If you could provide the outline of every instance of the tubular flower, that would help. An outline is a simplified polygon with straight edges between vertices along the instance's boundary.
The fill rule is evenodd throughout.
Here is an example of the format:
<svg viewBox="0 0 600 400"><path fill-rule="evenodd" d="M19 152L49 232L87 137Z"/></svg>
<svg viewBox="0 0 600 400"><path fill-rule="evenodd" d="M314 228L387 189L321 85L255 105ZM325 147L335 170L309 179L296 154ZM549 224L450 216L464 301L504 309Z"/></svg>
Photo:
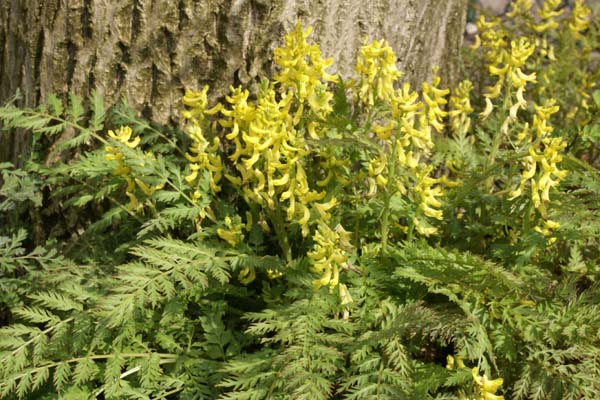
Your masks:
<svg viewBox="0 0 600 400"><path fill-rule="evenodd" d="M528 15L531 9L532 5L531 0L517 0L512 2L511 6L511 10L507 13L506 12L506 17L513 18L520 15Z"/></svg>
<svg viewBox="0 0 600 400"><path fill-rule="evenodd" d="M396 121L400 128L400 137L398 138L402 147L398 146L398 157L401 165L405 165L410 161L406 156L406 151L410 151L410 146L424 155L428 155L433 147L433 143L431 135L431 128L429 120L425 114L425 105L420 101L417 93L411 90L409 84L405 83L402 88L397 90L390 103L392 116Z"/></svg>
<svg viewBox="0 0 600 400"><path fill-rule="evenodd" d="M416 173L416 184L413 190L417 197L418 207L418 211L415 217L417 221L413 221L418 232L426 236L436 233L437 229L433 227L427 227L418 217L424 216L441 220L443 219L443 212L439 208L443 205L437 198L443 196L443 191L439 186L433 187L433 185L439 183L441 179L435 179L428 176L434 169L430 166L419 169Z"/></svg>
<svg viewBox="0 0 600 400"><path fill-rule="evenodd" d="M470 94L473 89L473 85L469 80L461 81L450 96L450 110L448 113L450 117L450 122L451 128L454 134L459 136L466 135L470 128L471 124L470 114L474 111L470 101Z"/></svg>
<svg viewBox="0 0 600 400"><path fill-rule="evenodd" d="M150 185L131 174L131 169L126 165L123 154L119 147L111 146L105 146L106 160L117 162L117 166L112 173L116 176L120 176L126 181L127 185L125 194L129 198L130 202L128 206L129 210L139 210L142 206L135 194L136 186L139 187L143 194L149 197L157 190L161 189L164 185ZM132 130L130 127L124 126L115 131L109 130L107 135L111 138L132 149L136 148L140 142L140 138L137 137L131 140ZM142 163L154 160L152 153L146 153L141 160L134 160Z"/></svg>
<svg viewBox="0 0 600 400"><path fill-rule="evenodd" d="M443 119L447 116L447 112L442 110L442 106L446 105L448 101L444 98L451 92L447 89L440 89L439 86L441 79L437 72L437 68L434 68L431 85L425 82L422 85L422 95L426 105L428 122L439 134L444 128Z"/></svg>
<svg viewBox="0 0 600 400"><path fill-rule="evenodd" d="M517 120L517 114L520 109L526 109L527 103L524 97L525 89L526 85L531 82L535 82L536 77L536 73L526 74L521 70L527 60L533 53L535 49L535 45L525 38L521 38L517 41L511 41L511 52L504 57L500 58L493 63L489 65L489 74L498 76L498 80L494 86L487 88L487 92L484 95L486 99L486 109L479 115L484 119L493 111L493 104L491 100L500 96L505 82L507 82L516 90L514 101L512 97L509 97L510 103L509 115L502 125L501 132L506 133L508 130L508 124ZM499 63L500 66L494 65Z"/></svg>
<svg viewBox="0 0 600 400"><path fill-rule="evenodd" d="M323 179L316 181L316 186L323 187L327 186L332 179L337 183L343 185L348 184L349 182L342 173L344 168L349 164L349 160L344 160L338 159L333 149L329 147L318 151L318 153L320 166L325 175Z"/></svg>
<svg viewBox="0 0 600 400"><path fill-rule="evenodd" d="M491 381L486 375L480 376L477 367L472 368L472 374L474 382L476 387L476 391L478 395L477 400L504 400L503 396L496 395L495 393L498 389L503 383L503 378L498 378Z"/></svg>
<svg viewBox="0 0 600 400"><path fill-rule="evenodd" d="M232 89L233 94L226 99L232 108L221 110L225 118L219 122L222 126L231 130L225 137L235 147L233 153L229 157L234 163L235 173L225 175L228 180L239 186L248 202L257 204L273 210L280 204L286 208L287 221L296 221L301 227L304 237L309 233L310 205L324 198L325 192L317 192L311 189L301 162L308 153L303 135L294 127L299 123L291 111L293 97L290 93L278 96L272 86L262 88L255 108L247 104L247 92Z"/></svg>
<svg viewBox="0 0 600 400"><path fill-rule="evenodd" d="M182 118L189 120L189 124L187 128L187 135L193 140L186 157L189 162L190 174L184 178L193 187L198 180L198 175L203 176L206 171L209 177L210 190L214 193L218 193L220 190L219 182L222 177L223 167L221 157L217 153L220 143L219 137L214 137L211 144L204 135L203 128L207 115L212 115L220 111L221 107L220 104L208 110L206 109L208 102L207 98L208 86L206 86L200 91L187 90L182 102L189 108L182 112ZM194 198L199 196L193 195Z"/></svg>
<svg viewBox="0 0 600 400"><path fill-rule="evenodd" d="M557 229L561 226L560 225L559 223L551 220L547 220L543 222L543 226L541 227L537 226L533 229L545 236L549 236L552 234L551 230L553 229Z"/></svg>
<svg viewBox="0 0 600 400"><path fill-rule="evenodd" d="M217 230L217 235L222 239L228 242L231 246L235 246L239 243L244 240L244 235L242 231L244 226L239 216L235 216L233 220L229 216L224 218L225 228L227 229L219 228Z"/></svg>
<svg viewBox="0 0 600 400"><path fill-rule="evenodd" d="M130 141L132 133L132 128L125 126L122 126L115 132L109 129L108 133L109 137L118 141L130 148L135 148L140 142L140 138L138 137Z"/></svg>
<svg viewBox="0 0 600 400"><path fill-rule="evenodd" d="M374 105L376 100L388 101L394 96L394 84L401 75L400 71L396 68L396 55L392 49L385 40L380 40L364 45L360 48L355 69L358 75L359 83L358 98L363 104Z"/></svg>
<svg viewBox="0 0 600 400"><path fill-rule="evenodd" d="M491 63L501 58L506 51L507 43L505 39L507 35L506 31L501 27L499 18L495 18L489 21L488 22L482 14L476 24L480 33L476 37L476 42L472 49L482 48L484 53L484 58L486 62Z"/></svg>
<svg viewBox="0 0 600 400"><path fill-rule="evenodd" d="M339 290L339 294L341 302L341 305L346 305L350 304L354 301L353 300L349 291L346 285L342 283L338 284Z"/></svg>
<svg viewBox="0 0 600 400"><path fill-rule="evenodd" d="M518 136L518 141L528 143L528 155L522 161L523 170L518 188L510 192L509 198L513 199L523 194L528 182L530 182L531 192L531 201L544 220L546 219L546 207L550 200L549 192L552 187L556 187L566 177L567 171L559 169L557 165L562 161L562 150L567 146L563 138L550 136L554 128L547 123L552 114L560 111L554 100L550 100L544 106L534 106L536 113L534 117L532 129L528 129ZM549 235L549 230L559 227L551 222L536 230L545 235ZM530 134L535 134L537 140L533 140Z"/></svg>
<svg viewBox="0 0 600 400"><path fill-rule="evenodd" d="M377 184L381 188L385 188L388 182L385 177L387 170L388 159L385 153L381 152L379 156L374 158L370 160L368 167L368 171L369 177L374 179Z"/></svg>
<svg viewBox="0 0 600 400"><path fill-rule="evenodd" d="M437 233L437 228L433 227L427 222L426 218L434 218L439 220L443 220L443 212L439 208L443 205L439 199L444 194L442 188L434 185L446 182L452 184L445 178L430 178L433 168L424 164L418 164L413 168L408 170L411 181L402 182L402 188L399 188L400 193L407 194L412 198L417 208L412 220L412 224L416 229L418 233L425 236L429 236ZM412 186L413 189L409 194L405 186ZM407 231L407 227L399 226L403 231Z"/></svg>
<svg viewBox="0 0 600 400"><path fill-rule="evenodd" d="M558 28L559 24L556 19L563 14L564 10L558 10L561 4L561 0L545 0L545 1L541 9L538 10L538 14L540 18L540 22L532 25L532 27L536 32L540 33L544 32Z"/></svg>
<svg viewBox="0 0 600 400"><path fill-rule="evenodd" d="M256 272L254 268L252 267L245 267L240 270L238 277L239 282L243 284L243 285L247 285L251 283L256 277Z"/></svg>
<svg viewBox="0 0 600 400"><path fill-rule="evenodd" d="M454 356L451 355L447 355L447 363L446 367L448 370L452 370L455 368L457 369L466 368L461 356L458 355Z"/></svg>
<svg viewBox="0 0 600 400"><path fill-rule="evenodd" d="M569 29L574 37L579 38L582 36L581 33L582 32L589 28L589 16L591 12L590 8L585 5L581 0L575 2L572 13L569 19L568 25Z"/></svg>
<svg viewBox="0 0 600 400"><path fill-rule="evenodd" d="M323 82L336 82L338 79L337 75L330 75L324 71L333 64L333 59L323 59L318 45L308 44L307 39L312 31L312 26L304 30L298 21L293 31L284 36L285 46L274 50L275 63L281 68L281 72L275 76L275 81L280 83L284 89L292 89L302 104L306 99L313 112L324 115L332 111L330 104L333 94L327 91L327 87Z"/></svg>
<svg viewBox="0 0 600 400"><path fill-rule="evenodd" d="M323 276L319 279L312 282L316 289L327 285L332 291L339 283L339 275L341 270L349 268L347 264L349 253L352 249L350 242L350 233L344 230L341 225L337 225L335 229L331 229L323 220L318 220L318 228L313 237L315 243L312 250L308 252L308 256L311 260L313 271ZM347 303L350 299L346 298Z"/></svg>

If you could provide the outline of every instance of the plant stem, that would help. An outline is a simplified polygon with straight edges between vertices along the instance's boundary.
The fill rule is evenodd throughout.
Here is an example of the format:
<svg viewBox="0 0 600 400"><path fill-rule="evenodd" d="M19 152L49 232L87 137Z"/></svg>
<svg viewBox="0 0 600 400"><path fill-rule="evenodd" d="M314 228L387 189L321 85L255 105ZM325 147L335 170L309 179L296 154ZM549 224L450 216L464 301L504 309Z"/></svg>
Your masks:
<svg viewBox="0 0 600 400"><path fill-rule="evenodd" d="M275 205L274 209L270 213L272 223L278 240L284 255L284 257L287 263L291 263L292 259L292 254L288 236L285 228L285 224L278 201L275 198Z"/></svg>
<svg viewBox="0 0 600 400"><path fill-rule="evenodd" d="M384 207L382 212L381 223L382 253L386 254L387 249L389 230L390 202L395 190L394 190L396 170L396 147L398 144L394 137L390 154L390 158L388 161L388 179L384 196Z"/></svg>

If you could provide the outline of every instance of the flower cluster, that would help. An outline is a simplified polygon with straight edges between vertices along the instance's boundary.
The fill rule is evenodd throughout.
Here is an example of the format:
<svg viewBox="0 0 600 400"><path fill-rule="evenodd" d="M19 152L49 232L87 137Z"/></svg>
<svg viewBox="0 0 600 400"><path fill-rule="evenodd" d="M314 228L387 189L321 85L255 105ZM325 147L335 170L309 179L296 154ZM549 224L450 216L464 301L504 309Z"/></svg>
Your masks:
<svg viewBox="0 0 600 400"><path fill-rule="evenodd" d="M413 198L416 206L411 225L415 227L418 233L428 236L436 232L436 228L428 224L422 217L442 219L441 202L436 198L443 194L442 188L433 186L443 181L431 177L433 170L427 162L433 148L432 129L441 132L444 127L443 120L448 114L442 109L447 103L448 90L439 88L441 79L434 68L431 83L422 84L422 102L417 92L413 91L408 83L397 89L393 87L401 75L395 65L396 58L392 49L383 40L362 46L359 54L356 69L359 74L357 100L363 104L374 104L375 100L389 104L389 115L378 119L373 124L371 129L375 137L382 142L382 149L368 162L367 197L374 196L378 188ZM404 232L410 228L399 226ZM408 187L415 188L409 191Z"/></svg>
<svg viewBox="0 0 600 400"><path fill-rule="evenodd" d="M433 75L431 84L424 82L422 84L422 95L427 109L426 114L430 125L440 134L444 128L444 119L448 114L442 109L447 103L446 96L450 93L449 89L440 89L439 86L442 78L437 74L438 70L437 67L433 69Z"/></svg>
<svg viewBox="0 0 600 400"><path fill-rule="evenodd" d="M442 119L448 115L441 108L447 104L446 97L450 90L439 88L440 78L434 69L431 84L423 84L423 90L422 94L424 102L419 101L416 93L411 91L407 84L396 92L396 96L391 100L392 115L400 125L400 134L396 149L396 155L398 164L407 170L410 181L398 179L398 188L400 193L407 194L412 197L417 206L416 211L412 218L412 223L418 233L427 236L437 233L437 229L429 224L424 217L442 220L443 216L441 208L442 204L438 198L444 195L440 183L451 183L445 178L433 178L433 167L429 164L428 159L434 146L432 138L432 128L440 132L443 128ZM413 187L412 191L408 192L406 187Z"/></svg>
<svg viewBox="0 0 600 400"><path fill-rule="evenodd" d="M559 26L557 19L559 17L564 13L564 9L559 9L561 5L562 1L560 0L545 0L541 9L538 10L538 14L540 18L539 22L532 25L532 27L536 32L541 33L549 31L554 30Z"/></svg>
<svg viewBox="0 0 600 400"><path fill-rule="evenodd" d="M235 246L244 239L244 235L242 231L244 227L240 217L236 215L233 220L231 217L227 216L224 220L225 229L223 228L217 228L217 235L222 239L228 242L231 246Z"/></svg>
<svg viewBox="0 0 600 400"><path fill-rule="evenodd" d="M574 5L573 10L567 21L569 31L572 37L572 49L575 49L574 55L577 62L583 65L588 65L590 56L594 50L586 35L581 34L590 27L590 21L591 9L581 1L576 1ZM590 123L592 119L591 112L594 108L589 105L590 93L597 87L598 77L597 71L594 75L577 73L574 77L577 97L579 105L575 105L567 114L570 119L574 119L573 117L578 113L580 118L577 122L583 125ZM581 110L583 112L577 113Z"/></svg>
<svg viewBox="0 0 600 400"><path fill-rule="evenodd" d="M331 229L326 222L319 221L317 230L313 237L315 242L312 251L308 252L308 256L312 262L312 270L317 273L321 274L321 278L312 282L317 289L323 286L327 286L333 290L339 283L339 275L341 270L347 268L348 257L352 249L350 241L350 233L345 230L341 225L337 225L335 229ZM349 294L345 288L340 288L341 294L345 294L347 303Z"/></svg>
<svg viewBox="0 0 600 400"><path fill-rule="evenodd" d="M532 5L531 0L516 0L511 3L511 10L505 15L510 18L514 18L518 16L528 15L531 9Z"/></svg>
<svg viewBox="0 0 600 400"><path fill-rule="evenodd" d="M318 45L308 43L307 39L312 31L312 26L304 30L298 21L293 31L284 36L285 46L275 49L275 63L281 68L281 72L274 77L284 90L292 89L301 103L307 101L311 110L319 115L324 116L333 110L330 105L333 94L327 90L326 82L334 82L338 79L336 75L330 75L325 70L333 64L333 59L323 59Z"/></svg>
<svg viewBox="0 0 600 400"><path fill-rule="evenodd" d="M393 98L395 93L394 84L401 75L400 71L396 68L396 55L392 49L385 40L376 40L369 44L363 45L360 49L355 69L359 77L359 85L357 96L361 103L368 105L374 105L376 100L389 101Z"/></svg>
<svg viewBox="0 0 600 400"><path fill-rule="evenodd" d="M245 198L248 203L259 205L273 212L280 206L285 208L287 220L296 222L300 225L304 236L308 235L309 231L310 208L325 197L326 193L313 190L309 185L302 160L308 153L302 133L295 128L299 121L291 111L293 96L281 95L279 99L273 87L267 87L260 92L256 107L247 103L248 92L240 89L232 89L232 95L227 97L230 107L221 111L226 117L219 122L230 131L225 137L235 148L229 158L233 163L235 170L225 175L227 179L242 189Z"/></svg>
<svg viewBox="0 0 600 400"><path fill-rule="evenodd" d="M517 41L511 41L511 49L510 53L505 53L491 64L489 66L489 70L490 74L498 77L496 84L488 89L484 94L486 101L486 108L481 114L482 118L486 118L493 110L493 105L492 100L497 98L501 95L506 81L511 89L516 89L516 102L513 103L510 89L506 95L506 99L510 104L509 116L505 121L501 130L505 134L509 123L516 121L518 110L527 108L527 103L524 97L525 88L528 82L535 82L536 78L536 73L525 74L522 69L527 60L533 53L535 49L535 45L526 38L521 38Z"/></svg>
<svg viewBox="0 0 600 400"><path fill-rule="evenodd" d="M208 86L206 86L200 91L186 90L183 102L188 108L182 114L183 118L189 120L189 124L187 128L187 134L193 140L186 157L189 162L190 174L184 178L194 189L192 199L197 200L201 197L202 193L198 188L201 183L199 178L203 173L208 175L210 188L213 194L220 192L219 180L221 180L223 168L222 161L217 151L220 144L219 138L215 136L211 143L205 138L203 128L206 122L206 116L215 114L220 111L221 105L219 105L207 110L208 101L207 96Z"/></svg>
<svg viewBox="0 0 600 400"><path fill-rule="evenodd" d="M495 394L498 389L503 383L503 379L499 378L491 380L485 375L480 375L477 367L472 368L472 375L476 386L477 400L504 400L504 396L500 396Z"/></svg>
<svg viewBox="0 0 600 400"><path fill-rule="evenodd" d="M517 143L526 143L528 154L523 160L523 170L518 188L510 192L510 199L514 199L524 193L528 181L531 188L531 201L544 220L543 227L535 227L537 231L545 235L549 235L551 230L559 227L558 223L547 219L547 205L550 201L549 193L550 189L557 186L566 176L566 170L560 170L557 165L562 161L562 150L567 146L563 138L551 136L553 129L548 122L551 116L559 111L559 107L553 99L541 106L534 105L535 112L531 129L527 124L517 138Z"/></svg>
<svg viewBox="0 0 600 400"><path fill-rule="evenodd" d="M225 98L228 104L219 111L224 116L218 123L226 130L225 138L234 150L228 157L234 167L223 176L241 189L247 202L258 205L272 212L284 207L287 221L299 223L303 236L309 235L309 223L312 208L317 212L330 208L336 203L332 198L326 203L317 203L325 198L326 192L317 191L310 187L304 165L304 159L309 153L304 135L317 140L323 132L317 121L312 121L306 126L302 125L305 103L321 119L333 110L329 104L333 96L326 84L338 79L324 70L331 65L331 60L323 60L318 46L308 44L306 40L312 29L303 30L299 23L295 29L285 36L285 46L275 50L275 61L281 68L281 72L275 76L275 84L266 84L262 86L255 105L248 101L249 91L231 87L231 94ZM331 177L325 177L320 186L325 186Z"/></svg>
<svg viewBox="0 0 600 400"><path fill-rule="evenodd" d="M568 26L571 33L575 38L583 38L581 33L589 28L589 17L591 13L590 8L585 5L581 0L575 2L572 13L569 19Z"/></svg>
<svg viewBox="0 0 600 400"><path fill-rule="evenodd" d="M127 185L125 193L130 202L128 208L131 210L138 210L142 207L135 193L137 186L145 196L151 196L157 190L162 189L163 185L152 185L148 184L141 179L132 175L130 167L126 164L123 152L118 146L105 146L106 160L117 162L117 167L113 171L113 175L120 176L126 181ZM115 131L109 130L108 136L127 148L134 149L139 145L140 141L139 136L131 140L132 130L130 127L124 126ZM152 161L155 157L150 153L146 153L139 162L142 164L147 161Z"/></svg>
<svg viewBox="0 0 600 400"><path fill-rule="evenodd" d="M475 41L471 47L474 50L482 47L484 54L484 60L489 64L495 62L506 52L506 48L508 44L506 40L507 32L500 23L500 19L496 18L490 20L486 20L485 16L481 15L476 24L477 28L480 33L475 36Z"/></svg>
<svg viewBox="0 0 600 400"><path fill-rule="evenodd" d="M437 233L437 228L431 226L418 217L422 215L440 220L443 220L443 213L441 209L442 204L438 198L443 196L444 192L440 186L432 186L443 182L443 178L432 178L431 174L433 170L433 166L428 166L420 165L416 171L416 184L413 190L418 197L419 203L417 214L413 218L413 223L418 232L426 236Z"/></svg>
<svg viewBox="0 0 600 400"><path fill-rule="evenodd" d="M448 114L450 118L450 126L454 134L458 136L462 136L469 132L471 125L471 120L470 115L474 110L470 101L470 94L473 89L473 85L469 80L464 80L458 84L450 96L449 110Z"/></svg>

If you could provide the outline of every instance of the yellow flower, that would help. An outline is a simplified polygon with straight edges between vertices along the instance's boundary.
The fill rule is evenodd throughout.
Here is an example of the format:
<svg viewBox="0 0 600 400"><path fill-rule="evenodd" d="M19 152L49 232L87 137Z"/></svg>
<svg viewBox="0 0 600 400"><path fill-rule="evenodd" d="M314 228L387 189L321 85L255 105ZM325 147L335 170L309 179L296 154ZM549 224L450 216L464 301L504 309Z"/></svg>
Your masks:
<svg viewBox="0 0 600 400"><path fill-rule="evenodd" d="M217 231L217 235L222 239L228 242L231 246L235 246L244 239L244 235L242 231L244 227L239 216L235 216L233 220L228 216L224 219L225 227L228 229L218 228Z"/></svg>
<svg viewBox="0 0 600 400"><path fill-rule="evenodd" d="M284 36L285 46L274 50L275 63L281 68L281 72L275 75L275 81L281 84L284 89L292 89L301 102L308 99L310 107L316 112L327 112L331 111L328 105L330 97L323 82L336 82L339 78L324 71L333 64L333 59L323 59L318 45L309 45L306 39L311 35L312 27L303 30L302 25L298 22L293 31Z"/></svg>
<svg viewBox="0 0 600 400"><path fill-rule="evenodd" d="M540 23L535 23L531 26L535 31L540 33L548 31L554 29L558 28L559 24L556 20L557 17L561 16L564 10L558 10L561 4L561 0L546 0L543 5L542 8L538 10L538 14L540 18Z"/></svg>
<svg viewBox="0 0 600 400"><path fill-rule="evenodd" d="M318 220L318 228L313 237L314 243L312 251L308 252L308 256L311 260L312 266L312 270L317 273L321 274L321 278L312 282L316 289L324 286L329 286L330 290L334 289L339 283L339 276L341 269L347 269L348 253L352 248L349 242L348 233L340 225L334 230L329 227L323 220Z"/></svg>
<svg viewBox="0 0 600 400"><path fill-rule="evenodd" d="M374 158L369 162L368 167L368 172L370 177L376 178L379 184L380 180L385 178L381 175L386 171L388 161L385 153L381 152L379 156ZM380 186L385 187L385 184L380 184Z"/></svg>
<svg viewBox="0 0 600 400"><path fill-rule="evenodd" d="M443 195L442 189L438 187L431 187L440 181L429 177L429 175L433 169L430 165L417 172L417 178L416 185L413 189L415 193L419 195L419 207L423 214L429 217L441 220L443 219L443 214L441 209L436 209L443 205L437 198Z"/></svg>
<svg viewBox="0 0 600 400"><path fill-rule="evenodd" d="M437 228L430 225L426 222L422 222L419 218L415 217L413 219L413 223L417 232L426 237L433 235L437 233Z"/></svg>
<svg viewBox="0 0 600 400"><path fill-rule="evenodd" d="M124 155L118 147L110 146L105 146L106 160L117 162L117 167L112 171L113 175L122 177L127 184L125 193L129 200L128 209L135 211L142 209L143 205L138 199L136 195L136 183L144 195L150 197L157 190L162 189L163 185L159 184L153 186L148 184L141 179L132 175L130 167L126 165ZM140 137L131 140L132 130L130 127L124 126L119 128L116 132L109 130L108 133L109 137L119 142L132 149L137 147L140 142ZM148 161L155 161L153 154L148 152L144 154L142 159L135 159L136 163L143 165Z"/></svg>
<svg viewBox="0 0 600 400"><path fill-rule="evenodd" d="M209 86L205 85L201 91L197 91L186 88L185 93L182 99L183 104L189 108L184 110L181 116L185 119L189 119L199 124L204 120L206 115L213 115L221 110L221 105L219 104L212 108L207 110L206 108L208 104L208 94Z"/></svg>
<svg viewBox="0 0 600 400"><path fill-rule="evenodd" d="M437 68L433 68L433 75L431 85L425 82L422 85L422 95L425 101L427 108L427 115L429 124L438 132L442 132L444 128L443 120L448 114L441 108L447 104L447 100L444 98L449 94L449 89L439 89L439 85L442 79L437 74Z"/></svg>
<svg viewBox="0 0 600 400"><path fill-rule="evenodd" d="M189 108L182 113L183 118L190 120L186 132L192 141L189 151L185 156L189 163L190 173L184 178L192 187L198 179L199 172L207 171L209 175L209 184L212 192L215 193L219 192L221 188L218 184L223 174L223 166L221 158L217 151L220 145L220 141L218 137L214 137L211 144L206 138L204 134L203 127L206 116L214 114L221 110L220 104L207 111L208 99L208 86L206 86L200 91L187 90L182 102Z"/></svg>
<svg viewBox="0 0 600 400"><path fill-rule="evenodd" d="M254 268L250 267L245 267L240 270L239 276L238 274L238 279L243 285L247 285L251 283L256 277L256 272Z"/></svg>
<svg viewBox="0 0 600 400"><path fill-rule="evenodd" d="M480 376L477 367L473 367L472 370L472 375L476 386L476 390L478 394L478 400L504 400L504 397L496 395L494 394L503 383L503 378L498 378L491 381L486 375Z"/></svg>
<svg viewBox="0 0 600 400"><path fill-rule="evenodd" d="M511 3L511 10L507 13L506 14L507 17L512 18L516 17L518 15L528 15L529 12L532 6L531 0L517 0Z"/></svg>
<svg viewBox="0 0 600 400"><path fill-rule="evenodd" d="M396 55L392 49L385 40L376 40L369 44L365 44L360 48L355 69L359 78L358 98L363 104L374 105L375 100L389 101L394 95L394 84L401 75L396 66Z"/></svg>
<svg viewBox="0 0 600 400"><path fill-rule="evenodd" d="M464 135L469 131L471 123L470 114L474 111L470 102L470 94L473 89L473 85L469 80L464 80L457 85L450 97L450 110L448 113L450 117L450 124L453 132L457 135Z"/></svg>
<svg viewBox="0 0 600 400"><path fill-rule="evenodd" d="M327 90L327 85L317 82L314 86L312 91L308 94L308 101L309 105L313 112L318 113L322 117L323 117L333 111L330 103L333 98L333 93Z"/></svg>
<svg viewBox="0 0 600 400"><path fill-rule="evenodd" d="M505 53L507 44L505 38L507 34L500 24L500 20L496 18L487 21L482 14L476 24L480 33L476 37L476 46L471 47L474 49L481 48L484 54L485 61L491 64L498 63Z"/></svg>
<svg viewBox="0 0 600 400"><path fill-rule="evenodd" d="M458 355L456 355L456 357L451 356L453 355L448 355L447 358L447 363L446 367L448 370L452 370L456 367L457 368L466 368L466 367L462 359L463 358Z"/></svg>
<svg viewBox="0 0 600 400"><path fill-rule="evenodd" d="M585 31L589 26L589 16L591 12L590 8L585 5L581 0L575 2L572 13L569 19L568 25L571 32L576 38L581 37L581 32Z"/></svg>
<svg viewBox="0 0 600 400"><path fill-rule="evenodd" d="M492 112L494 107L492 102L489 97L486 96L485 100L486 106L484 110L484 111L479 114L482 119L486 119Z"/></svg>
<svg viewBox="0 0 600 400"><path fill-rule="evenodd" d="M379 139L384 140L389 140L391 136L392 132L392 131L395 127L395 125L394 121L387 121L389 122L385 125L374 124L372 128L373 131Z"/></svg>
<svg viewBox="0 0 600 400"><path fill-rule="evenodd" d="M350 304L354 301L353 300L346 285L342 283L338 284L339 290L339 296L341 301L341 305L346 305Z"/></svg>
<svg viewBox="0 0 600 400"><path fill-rule="evenodd" d="M113 139L117 140L122 143L131 148L135 148L140 142L140 138L138 137L130 141L129 140L132 134L132 129L127 126L122 126L115 132L111 130L108 131L108 135Z"/></svg>
<svg viewBox="0 0 600 400"><path fill-rule="evenodd" d="M314 203L314 206L320 216L322 220L326 220L330 219L331 215L329 211L330 210L339 204L339 203L335 198L331 198L328 202L324 203Z"/></svg>

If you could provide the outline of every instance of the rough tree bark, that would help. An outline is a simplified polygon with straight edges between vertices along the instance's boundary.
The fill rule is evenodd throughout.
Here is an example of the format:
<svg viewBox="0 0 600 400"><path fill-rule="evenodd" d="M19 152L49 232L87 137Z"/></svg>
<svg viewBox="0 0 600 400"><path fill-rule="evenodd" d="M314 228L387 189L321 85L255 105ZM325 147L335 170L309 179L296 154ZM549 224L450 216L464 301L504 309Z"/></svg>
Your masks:
<svg viewBox="0 0 600 400"><path fill-rule="evenodd" d="M405 72L405 79L417 84L427 78L433 65L439 65L443 77L448 83L455 79L468 0L202 0L2 0L0 6L0 104L12 96L18 88L23 92L23 106L34 106L45 100L49 93L65 94L70 91L85 97L95 87L110 104L124 96L144 116L160 124L177 122L183 88L210 84L216 97L225 94L230 84L251 85L272 69L272 51L281 42L282 34L299 20L314 27L313 39L321 45L324 56L335 58L337 70L346 76L352 73L356 50L367 36L373 39L386 38L397 53L399 68ZM4 133L0 138L0 160L16 161L27 152L28 136Z"/></svg>

